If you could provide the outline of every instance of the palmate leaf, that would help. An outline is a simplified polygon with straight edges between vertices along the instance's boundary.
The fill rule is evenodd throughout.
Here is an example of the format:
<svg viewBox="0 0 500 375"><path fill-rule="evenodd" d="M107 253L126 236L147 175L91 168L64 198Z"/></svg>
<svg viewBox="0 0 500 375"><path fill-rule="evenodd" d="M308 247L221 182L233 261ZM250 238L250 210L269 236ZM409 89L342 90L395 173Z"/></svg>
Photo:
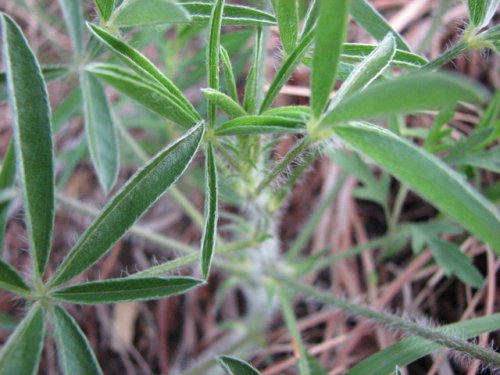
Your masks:
<svg viewBox="0 0 500 375"><path fill-rule="evenodd" d="M60 367L64 375L99 375L103 374L87 339L78 325L65 309L57 305L52 307L51 312L52 318L54 325L54 336L56 343Z"/></svg>
<svg viewBox="0 0 500 375"><path fill-rule="evenodd" d="M386 117L391 115L406 114L417 111L433 109L456 104L459 100L474 103L481 103L488 96L486 91L476 84L463 77L442 73L417 73L407 75L388 81L374 83L364 90L345 97L333 110L325 114L321 121L323 125L353 120Z"/></svg>
<svg viewBox="0 0 500 375"><path fill-rule="evenodd" d="M201 284L205 281L189 277L164 277L156 276L154 277L134 277L82 283L73 285L53 291L51 295L55 299L67 302L82 304L103 304L120 303L134 301L145 301L163 298L183 293Z"/></svg>
<svg viewBox="0 0 500 375"><path fill-rule="evenodd" d="M39 364L45 333L43 312L41 307L37 304L32 307L27 315L17 327L11 335L0 353L0 373L12 375L34 375L37 371Z"/></svg>
<svg viewBox="0 0 500 375"><path fill-rule="evenodd" d="M404 366L441 348L439 345L419 337L411 337L382 350L374 354L361 362L348 371L345 375L363 375L371 373L378 374L388 374L393 371L395 366ZM444 329L454 332L465 339L479 335L486 332L494 331L500 329L500 314L495 314L489 316L477 318L462 322L455 323L443 326Z"/></svg>
<svg viewBox="0 0 500 375"><path fill-rule="evenodd" d="M316 30L316 42L312 61L311 84L311 104L313 116L318 119L325 108L331 94L336 79L340 56L346 36L348 20L349 0L321 0L319 7L319 18Z"/></svg>
<svg viewBox="0 0 500 375"><path fill-rule="evenodd" d="M85 71L81 71L80 78L82 95L84 110L86 136L92 162L97 174L99 181L105 192L109 191L115 183L118 175L119 166L118 143L116 129L112 117L108 101L103 88L94 76Z"/></svg>
<svg viewBox="0 0 500 375"><path fill-rule="evenodd" d="M41 69L22 32L13 20L7 15L0 13L3 37L2 41L3 59L5 65L10 106L13 114L15 152L18 161L17 167L20 178L25 206L25 219L32 252L35 271L37 275L42 275L49 256L54 218L54 181L52 135L47 89L42 77Z"/></svg>
<svg viewBox="0 0 500 375"><path fill-rule="evenodd" d="M474 189L458 174L436 157L417 147L411 143L384 129L376 126L362 123L351 123L334 126L335 133L354 148L371 158L384 169L413 189L438 208L456 220L462 225L484 241L491 244L496 251L500 254L500 214L496 208L479 193Z"/></svg>
<svg viewBox="0 0 500 375"><path fill-rule="evenodd" d="M201 264L202 274L205 279L208 278L215 249L217 232L218 210L218 181L215 157L212 143L210 141L207 145L206 154L205 177L205 222L202 239L201 258Z"/></svg>
<svg viewBox="0 0 500 375"><path fill-rule="evenodd" d="M116 27L125 27L142 26L175 23L184 23L190 21L190 15L184 8L172 0L150 0L146 1L140 0L124 0L121 4L113 13L109 20L112 25Z"/></svg>
<svg viewBox="0 0 500 375"><path fill-rule="evenodd" d="M260 372L248 363L240 359L230 356L225 355L217 357L219 363L224 370L227 375L260 375Z"/></svg>
<svg viewBox="0 0 500 375"><path fill-rule="evenodd" d="M50 281L50 285L58 285L68 281L91 266L107 253L110 248L142 215L183 173L193 158L198 148L204 132L203 123L192 129L185 135L159 153L130 179L128 183L122 188L106 206L86 231L82 235L70 253L64 260Z"/></svg>
<svg viewBox="0 0 500 375"><path fill-rule="evenodd" d="M16 170L16 164L14 146L11 140L8 146L5 156L2 163L2 167L0 173L0 190L9 189L14 186ZM0 203L0 259L3 252L4 244L4 239L7 221L8 211L10 203L10 200L8 200Z"/></svg>

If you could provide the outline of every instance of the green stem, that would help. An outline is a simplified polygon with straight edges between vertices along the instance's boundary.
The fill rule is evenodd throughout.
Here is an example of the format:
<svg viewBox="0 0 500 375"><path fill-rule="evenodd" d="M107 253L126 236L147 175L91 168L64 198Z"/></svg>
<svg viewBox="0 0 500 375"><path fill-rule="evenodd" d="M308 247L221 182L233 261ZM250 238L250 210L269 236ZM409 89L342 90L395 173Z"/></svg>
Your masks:
<svg viewBox="0 0 500 375"><path fill-rule="evenodd" d="M434 70L445 64L467 50L467 44L464 40L460 40L459 42L447 50L441 55L437 58L422 67L421 70Z"/></svg>
<svg viewBox="0 0 500 375"><path fill-rule="evenodd" d="M476 358L485 363L497 366L500 366L500 354L470 343L456 336L450 334L439 328L432 328L407 320L395 315L371 309L371 308L352 303L342 299L333 296L329 293L322 291L296 280L296 278L272 270L267 275L281 282L283 286L317 300L327 304L332 305L351 314L361 316L383 325L391 329L396 329L407 334L416 335L433 342L451 349Z"/></svg>

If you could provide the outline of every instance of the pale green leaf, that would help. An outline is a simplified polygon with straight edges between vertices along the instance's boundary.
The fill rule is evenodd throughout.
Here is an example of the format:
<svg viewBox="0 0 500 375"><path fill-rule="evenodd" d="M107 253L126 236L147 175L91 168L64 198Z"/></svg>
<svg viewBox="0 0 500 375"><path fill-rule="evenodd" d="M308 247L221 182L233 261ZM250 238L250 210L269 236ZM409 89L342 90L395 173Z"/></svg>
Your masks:
<svg viewBox="0 0 500 375"><path fill-rule="evenodd" d="M30 310L26 316L13 332L3 347L0 353L0 374L17 375L32 375L36 374L38 370L45 332L43 311L39 305L35 305Z"/></svg>
<svg viewBox="0 0 500 375"><path fill-rule="evenodd" d="M224 370L227 375L260 375L259 371L258 371L252 366L248 363L240 359L230 356L225 355L217 357L219 363Z"/></svg>
<svg viewBox="0 0 500 375"><path fill-rule="evenodd" d="M348 371L346 375L387 374L394 370L395 365L402 367L425 356L430 354L435 351L439 350L442 346L419 337L411 337L403 340L374 354L361 362ZM443 326L442 328L455 333L465 339L479 335L486 332L495 331L500 329L500 314L494 314L489 316L477 318L462 322L455 323Z"/></svg>
<svg viewBox="0 0 500 375"><path fill-rule="evenodd" d="M15 182L16 164L14 146L11 140L8 146L6 153L2 162L2 165L0 173L0 188L1 190L13 188ZM3 252L4 244L4 239L7 221L8 212L10 204L10 200L8 200L0 203L0 259Z"/></svg>
<svg viewBox="0 0 500 375"><path fill-rule="evenodd" d="M113 11L115 0L94 0L97 6L99 14L104 21L107 21L110 17Z"/></svg>
<svg viewBox="0 0 500 375"><path fill-rule="evenodd" d="M204 132L203 123L192 129L184 136L160 152L147 164L132 177L129 181L102 210L100 214L80 238L70 253L65 259L56 272L51 281L51 285L58 285L71 279L91 266L107 253L112 246L173 183L182 175L194 156L198 148Z"/></svg>
<svg viewBox="0 0 500 375"><path fill-rule="evenodd" d="M115 183L118 175L119 165L118 144L116 131L110 110L107 98L103 88L96 78L86 71L82 71L80 75L81 86L84 111L86 136L91 158L100 183L105 192L109 192Z"/></svg>
<svg viewBox="0 0 500 375"><path fill-rule="evenodd" d="M83 14L80 1L70 0L59 0L60 5L64 19L66 25L71 39L73 48L75 55L79 55L83 52L84 46L83 41L84 25L84 21Z"/></svg>
<svg viewBox="0 0 500 375"><path fill-rule="evenodd" d="M186 128L192 127L197 121L179 102L175 96L155 81L144 78L132 72L110 64L94 64L87 67L87 70L109 84L114 88L140 103L145 107L178 124Z"/></svg>
<svg viewBox="0 0 500 375"><path fill-rule="evenodd" d="M54 298L62 301L80 304L103 304L120 303L134 301L143 301L159 299L183 293L201 284L205 281L189 277L156 277L134 277L82 283L73 285L53 291L51 295Z"/></svg>
<svg viewBox="0 0 500 375"><path fill-rule="evenodd" d="M128 44L117 38L105 30L93 24L87 23L87 25L93 34L95 36L118 56L122 59L133 69L138 73L150 79L152 79L169 92L177 101L179 105L197 121L201 120L200 115L189 101L168 77L165 76L154 64L138 51Z"/></svg>
<svg viewBox="0 0 500 375"><path fill-rule="evenodd" d="M56 343L60 367L64 375L99 375L103 373L99 365L87 339L78 325L65 309L56 305L51 309L54 326L54 335Z"/></svg>
<svg viewBox="0 0 500 375"><path fill-rule="evenodd" d="M26 295L30 293L30 288L23 279L19 272L13 268L10 264L0 259L0 288L14 293L22 295Z"/></svg>
<svg viewBox="0 0 500 375"><path fill-rule="evenodd" d="M215 157L212 143L210 141L207 145L206 153L205 174L205 218L205 223L203 231L201 253L201 264L202 274L205 279L208 278L215 249L217 233L218 209L218 181Z"/></svg>
<svg viewBox="0 0 500 375"><path fill-rule="evenodd" d="M223 67L225 82L226 89L230 97L234 102L238 102L238 98L237 87L235 78L232 64L229 55L228 51L221 45L220 52L220 56Z"/></svg>
<svg viewBox="0 0 500 375"><path fill-rule="evenodd" d="M277 133L299 133L305 131L305 123L300 120L291 118L276 116L265 115L257 116L250 115L248 116L243 116L226 122L217 127L215 133L218 135L233 135L254 134Z"/></svg>
<svg viewBox="0 0 500 375"><path fill-rule="evenodd" d="M395 38L398 49L409 51L411 51L407 44L399 34L394 30L392 28L380 13L366 0L352 0L350 10L351 14L357 23L361 26L377 40L382 40L390 32Z"/></svg>
<svg viewBox="0 0 500 375"><path fill-rule="evenodd" d="M124 0L118 8L113 13L109 20L112 25L118 27L148 26L153 25L177 23L185 23L190 21L190 15L185 9L174 1L170 0Z"/></svg>
<svg viewBox="0 0 500 375"><path fill-rule="evenodd" d="M50 116L50 109L46 86L43 80L40 67L21 30L9 16L2 14L3 60L6 67L8 92L10 105L13 116L15 151L18 162L17 166L25 204L25 218L32 251L35 271L39 275L43 274L50 252L53 225L54 221L54 181L52 136Z"/></svg>
<svg viewBox="0 0 500 375"><path fill-rule="evenodd" d="M246 113L239 103L235 102L232 98L217 90L207 88L201 90L206 97L223 111L230 117L228 118L233 118L242 116L246 115Z"/></svg>
<svg viewBox="0 0 500 375"><path fill-rule="evenodd" d="M276 15L282 43L286 53L289 54L294 50L297 42L298 34L298 7L297 0L272 0L272 4Z"/></svg>
<svg viewBox="0 0 500 375"><path fill-rule="evenodd" d="M422 56L400 49L396 49L393 57L390 63L391 66L402 67L410 69L419 69L429 62ZM352 62L361 61L374 51L377 46L378 45L355 43L344 43L341 57L343 61Z"/></svg>
<svg viewBox="0 0 500 375"><path fill-rule="evenodd" d="M225 1L223 0L216 0L213 6L213 9L211 15L209 29L209 38L207 52L207 79L209 88L216 90L219 90L219 76L220 54L220 37L222 21L222 13ZM215 126L216 104L209 97L208 100L208 117L209 119L208 124L211 129Z"/></svg>
<svg viewBox="0 0 500 375"><path fill-rule="evenodd" d="M333 109L344 97L350 94L363 89L380 76L389 65L395 53L395 42L392 34L388 34L378 47L373 50L355 69L344 82L331 102L329 108L329 110Z"/></svg>
<svg viewBox="0 0 500 375"><path fill-rule="evenodd" d="M472 187L458 174L437 158L409 142L382 128L362 123L352 123L335 126L335 133L353 147L371 158L383 168L420 194L438 208L456 220L462 225L484 241L491 244L496 251L500 254L500 214L494 206Z"/></svg>
<svg viewBox="0 0 500 375"><path fill-rule="evenodd" d="M271 26L276 24L276 20L273 15L258 9L240 5L225 4L223 11L223 17L222 21L223 25L252 26ZM209 23L212 9L212 3L208 2L194 1L181 1L180 3L189 13L193 22L200 23Z"/></svg>
<svg viewBox="0 0 500 375"><path fill-rule="evenodd" d="M311 84L311 105L314 118L319 118L325 108L331 94L336 79L339 62L343 44L346 38L348 20L349 0L321 0L319 7L319 15L318 24L316 30L316 42L312 61Z"/></svg>
<svg viewBox="0 0 500 375"><path fill-rule="evenodd" d="M494 15L497 9L499 1L497 0L467 0L468 9L469 13L469 17L471 24L477 28L481 28L486 26L490 21Z"/></svg>
<svg viewBox="0 0 500 375"><path fill-rule="evenodd" d="M473 103L479 103L485 100L487 93L473 82L463 77L442 73L419 73L402 76L393 80L374 83L364 90L348 96L331 111L326 114L321 121L325 125L351 120L371 118L386 117L391 115L406 114L418 111L434 109L455 104L459 101L465 101Z"/></svg>

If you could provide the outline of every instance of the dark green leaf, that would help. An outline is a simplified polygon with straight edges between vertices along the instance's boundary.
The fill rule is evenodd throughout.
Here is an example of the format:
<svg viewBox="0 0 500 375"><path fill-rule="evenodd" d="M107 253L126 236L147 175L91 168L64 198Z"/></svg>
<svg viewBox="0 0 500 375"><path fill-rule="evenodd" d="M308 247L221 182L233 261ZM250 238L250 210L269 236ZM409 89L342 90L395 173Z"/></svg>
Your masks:
<svg viewBox="0 0 500 375"><path fill-rule="evenodd" d="M247 115L246 113L239 103L235 102L232 98L217 90L207 88L202 90L203 94L217 106L229 116L229 118L233 118Z"/></svg>
<svg viewBox="0 0 500 375"><path fill-rule="evenodd" d="M289 54L294 50L297 42L298 32L298 7L297 0L272 0L272 4L276 15L282 43L286 53Z"/></svg>
<svg viewBox="0 0 500 375"><path fill-rule="evenodd" d="M206 154L205 177L205 222L202 239L201 258L201 263L202 275L206 280L208 277L215 249L217 233L218 209L218 181L215 158L212 144L210 141L207 145Z"/></svg>
<svg viewBox="0 0 500 375"><path fill-rule="evenodd" d="M465 283L476 288L480 288L484 281L482 275L472 263L470 258L460 251L459 247L455 244L437 239L432 239L428 241L435 259L441 268L448 274L453 274Z"/></svg>
<svg viewBox="0 0 500 375"><path fill-rule="evenodd" d="M475 190L459 175L440 160L409 142L382 128L362 123L353 123L335 126L335 132L344 140L363 153L370 157L382 167L420 194L445 213L449 215L484 241L490 243L496 251L500 254L500 214L496 208L479 193Z"/></svg>
<svg viewBox="0 0 500 375"><path fill-rule="evenodd" d="M80 55L83 51L83 44L84 20L82 11L80 1L70 0L59 0L60 7L61 7L64 19L71 38L72 43L74 52L76 55Z"/></svg>
<svg viewBox="0 0 500 375"><path fill-rule="evenodd" d="M223 12L223 25L256 26L268 26L277 24L274 16L261 10L241 5L233 5L225 4ZM181 5L190 13L193 22L208 23L210 19L212 8L212 3L191 1L180 1Z"/></svg>
<svg viewBox="0 0 500 375"><path fill-rule="evenodd" d="M450 105L454 105L459 101L465 101L473 103L480 103L487 97L487 93L480 87L465 78L443 73L419 73L417 74L410 74L390 81L378 82L360 92L347 96L334 110L327 113L321 121L324 124L332 124L345 121L360 119L383 117L400 114L406 114L418 111L433 109Z"/></svg>
<svg viewBox="0 0 500 375"><path fill-rule="evenodd" d="M117 134L110 110L108 101L105 93L101 85L94 76L83 70L80 76L82 95L84 107L86 136L92 161L100 183L105 192L109 192L115 183L118 175L119 166Z"/></svg>
<svg viewBox="0 0 500 375"><path fill-rule="evenodd" d="M142 301L159 299L183 293L203 283L203 280L196 279L189 277L130 277L126 278L82 283L55 290L51 296L56 299L67 302L82 304L104 304L119 303L133 301Z"/></svg>
<svg viewBox="0 0 500 375"><path fill-rule="evenodd" d="M418 337L411 337L403 340L393 345L374 354L361 362L348 371L345 375L387 374L394 370L395 366L404 366L435 351L440 349L440 345ZM477 318L466 321L443 326L443 329L453 332L459 332L460 336L466 339L488 332L500 329L500 314L496 314L488 316Z"/></svg>
<svg viewBox="0 0 500 375"><path fill-rule="evenodd" d="M207 51L207 77L209 88L216 90L219 90L219 75L220 55L219 57L220 49L220 37L222 21L222 13L224 5L224 0L216 0L213 6L209 28L209 39ZM214 127L215 123L216 107L216 103L212 101L209 96L208 101L208 115L209 119L208 124L210 128Z"/></svg>
<svg viewBox="0 0 500 375"><path fill-rule="evenodd" d="M233 357L224 355L217 357L218 362L224 370L227 375L260 375L259 371L258 371L252 366L248 363L240 359Z"/></svg>
<svg viewBox="0 0 500 375"><path fill-rule="evenodd" d="M460 157L453 159L452 164L457 165L467 165L476 167L492 171L500 174L500 145L491 149L474 153L466 154Z"/></svg>
<svg viewBox="0 0 500 375"><path fill-rule="evenodd" d="M319 16L318 25L316 31L316 42L312 62L311 85L311 105L314 118L319 118L325 108L331 94L336 79L339 62L342 49L346 36L348 20L349 0L321 0L319 8Z"/></svg>
<svg viewBox="0 0 500 375"><path fill-rule="evenodd" d="M251 114L254 114L260 104L261 99L260 95L262 92L263 79L262 58L262 52L264 47L263 43L264 43L262 28L258 27L256 31L256 38L254 50L254 56L252 65L247 76L247 81L245 87L243 106L246 111Z"/></svg>
<svg viewBox="0 0 500 375"><path fill-rule="evenodd" d="M30 287L26 283L18 272L9 264L2 260L0 260L0 288L8 291L22 295L27 295L30 291Z"/></svg>
<svg viewBox="0 0 500 375"><path fill-rule="evenodd" d="M32 375L36 374L39 364L45 334L43 313L40 305L36 305L30 309L28 314L17 327L3 347L0 353L0 374L17 375Z"/></svg>
<svg viewBox="0 0 500 375"><path fill-rule="evenodd" d="M113 13L109 20L112 25L118 27L126 27L178 23L190 22L190 17L187 11L181 6L174 1L170 0L124 0L120 6Z"/></svg>
<svg viewBox="0 0 500 375"><path fill-rule="evenodd" d="M156 81L146 79L132 72L110 64L95 64L87 67L87 70L106 82L119 91L125 94L138 102L147 108L180 125L186 128L192 127L197 121L179 102L175 96L157 83Z"/></svg>
<svg viewBox="0 0 500 375"><path fill-rule="evenodd" d="M185 111L198 121L202 119L189 101L175 85L172 81L168 78L150 61L138 51L126 43L117 38L105 30L93 24L87 23L87 25L95 36L118 56L124 60L128 65L138 73L157 82L161 86L165 88L177 101L179 105L185 109Z"/></svg>
<svg viewBox="0 0 500 375"><path fill-rule="evenodd" d="M94 0L97 6L99 13L101 17L104 21L107 21L111 15L112 14L115 0Z"/></svg>
<svg viewBox="0 0 500 375"><path fill-rule="evenodd" d="M65 309L59 306L55 306L51 309L54 326L54 335L56 343L60 366L64 375L96 375L103 374L88 341L84 334L78 325Z"/></svg>
<svg viewBox="0 0 500 375"><path fill-rule="evenodd" d="M390 32L395 38L397 47L403 50L410 51L410 49L401 36L394 30L392 28L384 18L376 9L372 7L368 1L364 0L352 0L350 10L350 12L356 22L372 35L376 40L382 40Z"/></svg>
<svg viewBox="0 0 500 375"><path fill-rule="evenodd" d="M13 115L15 151L18 162L17 166L21 181L26 213L25 218L32 250L35 271L39 275L43 274L50 250L53 224L54 220L54 180L52 138L50 115L50 110L46 86L43 80L40 67L21 30L9 16L2 13L3 54L6 71L10 105Z"/></svg>
<svg viewBox="0 0 500 375"><path fill-rule="evenodd" d="M469 13L469 17L471 24L477 28L481 28L487 25L490 21L494 15L498 6L498 0L467 0L467 2Z"/></svg>
<svg viewBox="0 0 500 375"><path fill-rule="evenodd" d="M276 133L299 133L305 131L305 123L296 119L291 119L286 117L272 116L244 116L225 122L216 128L216 135L232 135L253 134Z"/></svg>
<svg viewBox="0 0 500 375"><path fill-rule="evenodd" d="M286 59L281 66L271 84L261 104L259 113L266 111L268 107L272 104L282 87L290 77L297 66L301 61L303 56L308 50L314 38L315 32L311 31L302 38L295 49Z"/></svg>
<svg viewBox="0 0 500 375"><path fill-rule="evenodd" d="M221 60L223 67L225 80L225 84L227 92L230 97L234 102L238 102L238 98L237 87L232 64L227 50L221 45L220 54Z"/></svg>
<svg viewBox="0 0 500 375"><path fill-rule="evenodd" d="M14 146L11 141L8 146L5 156L3 160L0 175L0 189L2 190L11 188L14 186L16 170L16 164ZM8 200L0 203L0 259L3 252L4 244L4 239L7 221L8 211L10 203L10 200Z"/></svg>
<svg viewBox="0 0 500 375"><path fill-rule="evenodd" d="M273 108L268 110L263 113L264 116L268 115L273 116L283 117L295 120L300 122L307 123L311 115L310 107L304 106L286 106L282 107Z"/></svg>
<svg viewBox="0 0 500 375"><path fill-rule="evenodd" d="M107 253L110 248L142 215L183 173L196 153L204 132L203 123L195 127L184 136L156 155L149 163L136 173L108 204L80 238L77 243L58 269L51 282L52 285L58 285L71 279L91 266Z"/></svg>

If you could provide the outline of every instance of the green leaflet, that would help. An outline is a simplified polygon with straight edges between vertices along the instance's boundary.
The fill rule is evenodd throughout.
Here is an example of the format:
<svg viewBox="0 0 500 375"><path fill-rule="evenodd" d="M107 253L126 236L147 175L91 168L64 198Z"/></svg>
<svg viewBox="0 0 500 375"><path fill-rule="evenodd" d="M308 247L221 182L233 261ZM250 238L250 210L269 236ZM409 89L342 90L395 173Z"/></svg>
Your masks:
<svg viewBox="0 0 500 375"><path fill-rule="evenodd" d="M203 283L203 280L196 279L189 277L134 277L82 283L73 285L53 291L51 295L54 298L62 301L80 304L104 304L119 303L133 301L144 301L158 299L183 293Z"/></svg>
<svg viewBox="0 0 500 375"><path fill-rule="evenodd" d="M10 332L14 331L18 324L18 320L15 316L8 314L0 312L0 331L4 331Z"/></svg>
<svg viewBox="0 0 500 375"><path fill-rule="evenodd" d="M240 5L233 5L225 4L223 11L223 17L222 21L223 25L254 26L271 26L276 24L276 20L273 15L258 9ZM201 23L209 22L212 9L212 3L191 1L181 1L180 3L190 14L192 22Z"/></svg>
<svg viewBox="0 0 500 375"><path fill-rule="evenodd" d="M467 0L468 9L469 13L469 18L471 23L475 28L479 29L488 25L488 24L494 15L498 6L499 0Z"/></svg>
<svg viewBox="0 0 500 375"><path fill-rule="evenodd" d="M103 373L98 363L87 339L78 325L65 309L59 306L55 305L51 310L52 319L54 324L54 336L56 343L60 367L64 375L99 375Z"/></svg>
<svg viewBox="0 0 500 375"><path fill-rule="evenodd" d="M354 43L344 43L341 57L343 61L352 61L350 62L362 61L367 56L373 52L373 51L378 45ZM391 62L391 66L405 67L411 69L418 69L428 63L427 60L419 55L400 49L396 49L395 53Z"/></svg>
<svg viewBox="0 0 500 375"><path fill-rule="evenodd" d="M142 26L175 23L184 23L190 21L190 17L187 11L181 6L174 1L170 0L124 0L120 6L115 10L109 20L112 25L118 27L125 27Z"/></svg>
<svg viewBox="0 0 500 375"><path fill-rule="evenodd" d="M215 131L215 135L233 135L254 134L277 133L299 133L305 131L305 123L295 118L276 116L264 115L256 116L251 115L247 116L243 116L226 122L217 127Z"/></svg>
<svg viewBox="0 0 500 375"><path fill-rule="evenodd" d="M58 269L49 284L58 285L68 281L91 266L107 253L110 248L140 217L183 173L190 163L198 148L204 132L203 123L192 129L185 135L156 155L153 159L134 175L106 206L90 226L79 239L77 243Z"/></svg>
<svg viewBox="0 0 500 375"><path fill-rule="evenodd" d="M52 138L50 115L50 110L46 86L43 80L40 67L24 36L19 28L9 16L2 14L3 54L3 60L6 68L10 107L13 114L15 151L18 162L17 166L23 193L25 208L25 219L32 252L35 271L38 276L42 275L50 252L52 232L54 219L54 180Z"/></svg>
<svg viewBox="0 0 500 375"><path fill-rule="evenodd" d="M205 179L205 222L202 239L201 258L201 263L202 275L206 280L208 277L215 249L217 232L218 210L218 181L215 157L212 143L208 141L206 152Z"/></svg>
<svg viewBox="0 0 500 375"><path fill-rule="evenodd" d="M372 35L376 40L382 40L390 32L395 38L397 47L403 50L410 51L410 49L400 34L395 31L387 22L382 15L365 0L352 0L350 10L350 12L356 22Z"/></svg>
<svg viewBox="0 0 500 375"><path fill-rule="evenodd" d="M219 88L220 42L220 37L222 21L222 13L225 1L223 0L217 0L214 4L210 20L209 33L209 39L207 51L207 79L209 88L216 90L220 89ZM208 97L208 127L213 128L215 124L216 104Z"/></svg>
<svg viewBox="0 0 500 375"><path fill-rule="evenodd" d="M22 295L30 294L30 287L26 283L18 272L11 265L4 261L0 259L0 288L8 291Z"/></svg>
<svg viewBox="0 0 500 375"><path fill-rule="evenodd" d="M430 247L436 261L446 274L453 274L463 282L476 288L480 288L483 284L484 280L482 275L472 263L471 259L466 254L462 253L457 245L438 239L432 238L429 242Z"/></svg>
<svg viewBox="0 0 500 375"><path fill-rule="evenodd" d="M124 60L128 65L138 73L157 82L172 95L181 107L194 118L199 122L202 118L188 100L169 78L164 75L156 66L137 50L114 36L107 31L93 24L87 23L87 25L93 34L95 36L118 56Z"/></svg>
<svg viewBox="0 0 500 375"><path fill-rule="evenodd" d="M115 0L94 0L97 6L100 15L103 20L106 21L109 19L113 11L114 4Z"/></svg>
<svg viewBox="0 0 500 375"><path fill-rule="evenodd" d="M310 107L306 106L286 106L282 107L278 107L270 109L264 112L263 115L266 115L282 117L292 119L299 122L307 123L311 115L311 111Z"/></svg>
<svg viewBox="0 0 500 375"><path fill-rule="evenodd" d="M248 363L240 359L225 355L217 357L217 359L220 365L224 370L227 375L260 375L259 371L258 371L252 366Z"/></svg>
<svg viewBox="0 0 500 375"><path fill-rule="evenodd" d="M110 64L94 64L87 67L87 70L109 84L117 90L132 98L147 108L176 123L185 128L190 128L198 121L182 106L174 95L161 86L155 81L144 78L132 72Z"/></svg>
<svg viewBox="0 0 500 375"><path fill-rule="evenodd" d="M313 116L319 119L328 101L336 79L340 56L346 36L348 20L349 0L321 0L319 7L319 18L316 30L316 42L312 61L311 84L311 105Z"/></svg>
<svg viewBox="0 0 500 375"><path fill-rule="evenodd" d="M297 0L272 0L272 4L277 18L280 35L284 49L287 54L291 53L295 48L298 36L298 25L299 21Z"/></svg>
<svg viewBox="0 0 500 375"><path fill-rule="evenodd" d="M260 95L262 91L261 88L263 84L262 53L264 47L263 44L264 41L262 28L258 27L256 31L256 38L254 50L254 56L252 64L247 76L247 80L244 93L243 104L244 109L249 113L254 114L257 109L261 99Z"/></svg>
<svg viewBox="0 0 500 375"><path fill-rule="evenodd" d="M119 166L118 143L116 131L106 95L101 85L94 76L85 71L81 71L80 78L82 95L84 110L86 136L91 158L100 183L105 192L109 192L115 183L118 175Z"/></svg>
<svg viewBox="0 0 500 375"><path fill-rule="evenodd" d="M234 102L238 102L238 97L236 81L234 75L233 67L230 59L228 51L221 45L220 52L220 56L223 67L226 88L229 96Z"/></svg>
<svg viewBox="0 0 500 375"><path fill-rule="evenodd" d="M462 225L484 241L491 244L496 251L500 254L500 214L496 208L479 193L474 189L458 174L437 158L385 129L362 123L338 124L334 129L337 135L353 147L371 158L383 168L421 195L435 206L456 220Z"/></svg>
<svg viewBox="0 0 500 375"><path fill-rule="evenodd" d="M246 113L239 103L235 102L232 98L217 90L209 88L201 90L206 97L213 103L217 106L229 116L229 118L233 118L247 115Z"/></svg>
<svg viewBox="0 0 500 375"><path fill-rule="evenodd" d="M297 66L301 62L302 58L309 48L310 47L315 35L314 31L309 31L299 42L295 49L290 53L277 72L260 106L259 113L264 112L273 102L279 93L279 92L283 86L290 77Z"/></svg>
<svg viewBox="0 0 500 375"><path fill-rule="evenodd" d="M82 53L84 48L83 41L84 25L83 23L84 19L82 9L79 1L69 0L59 0L59 4L62 10L63 15L67 28L69 32L72 43L74 54L78 56Z"/></svg>
<svg viewBox="0 0 500 375"><path fill-rule="evenodd" d="M376 49L374 49L354 70L344 82L331 102L328 110L332 110L344 97L354 92L362 90L382 74L385 69L389 66L395 53L395 42L392 34L388 34Z"/></svg>
<svg viewBox="0 0 500 375"><path fill-rule="evenodd" d="M46 83L63 77L68 73L67 67L63 66L46 66L41 68L43 77ZM7 82L7 77L5 72L0 72L0 102L8 99Z"/></svg>
<svg viewBox="0 0 500 375"><path fill-rule="evenodd" d="M11 375L33 375L37 373L42 349L45 331L44 326L44 320L42 308L37 304L32 307L27 315L17 327L11 335L0 353L0 373Z"/></svg>
<svg viewBox="0 0 500 375"><path fill-rule="evenodd" d="M14 148L12 141L10 141L5 156L3 160L0 175L0 190L8 189L14 186L16 171L16 164ZM3 252L4 244L4 239L7 221L8 210L10 205L10 200L8 200L0 203L0 259Z"/></svg>
<svg viewBox="0 0 500 375"><path fill-rule="evenodd" d="M326 113L321 120L322 124L332 124L345 121L370 118L385 117L392 115L412 113L416 111L432 109L455 104L459 101L467 101L473 103L480 103L487 97L487 93L479 86L465 78L443 73L419 73L410 74L388 81L374 83L364 90L347 96L336 106L335 110Z"/></svg>
<svg viewBox="0 0 500 375"><path fill-rule="evenodd" d="M388 374L393 371L395 366L404 366L425 356L441 348L441 346L419 337L407 338L372 355L355 366L346 373L346 375L363 375L371 373L382 374ZM472 319L467 321L450 324L442 327L449 331L454 332L466 339L488 332L500 329L500 314L496 314L488 316Z"/></svg>

